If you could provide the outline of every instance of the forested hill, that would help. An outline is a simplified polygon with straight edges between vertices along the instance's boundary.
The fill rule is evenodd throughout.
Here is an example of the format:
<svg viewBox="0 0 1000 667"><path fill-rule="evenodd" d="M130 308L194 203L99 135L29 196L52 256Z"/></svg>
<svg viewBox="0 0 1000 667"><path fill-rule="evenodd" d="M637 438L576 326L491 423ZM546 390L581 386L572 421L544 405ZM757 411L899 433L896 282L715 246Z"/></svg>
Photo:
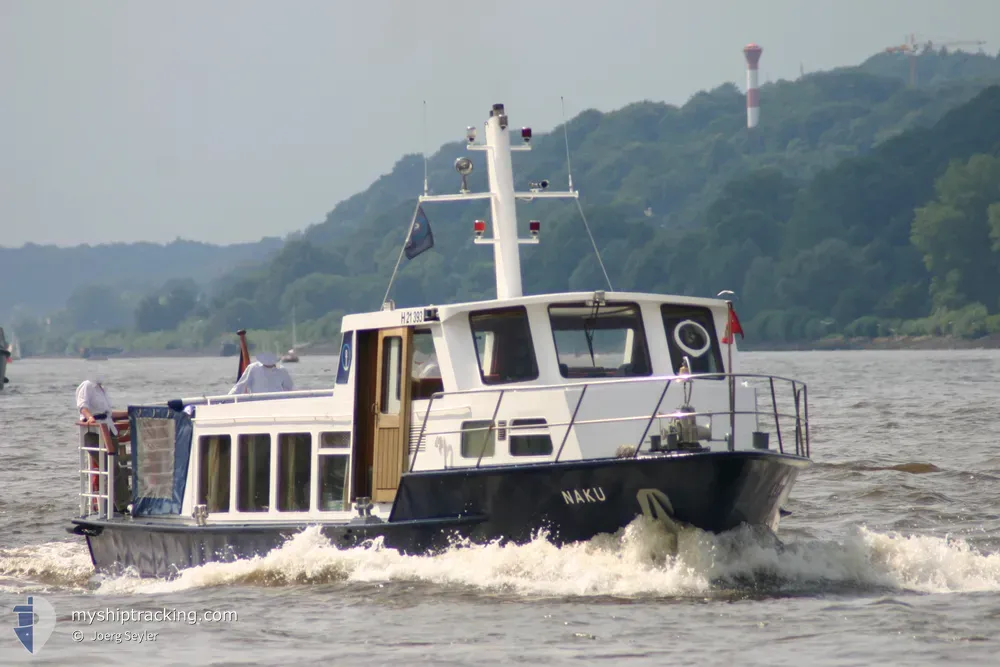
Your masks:
<svg viewBox="0 0 1000 667"><path fill-rule="evenodd" d="M948 110L970 99L987 84L1000 82L1000 58L977 54L956 53L945 55L933 53L918 57L918 71L930 82L914 88L907 86L908 59L900 54L877 54L858 67L809 74L797 80L764 84L761 89L762 120L754 134L746 132L745 95L731 83L695 95L682 107L643 101L606 114L589 109L571 120L568 126L575 185L583 191L587 205L622 205L639 214L651 209L650 222L656 226L692 226L725 183L752 168L771 166L800 181L846 157L864 154L877 144L908 129L931 125ZM367 189L338 204L322 223L306 230L305 238L320 244L330 242L414 196L422 186L423 162L419 155L402 157L390 173L379 178ZM557 127L550 134L536 135L533 152L518 161L516 174L522 182L544 178L565 184L566 166L562 127ZM433 190L449 192L455 189L454 158L464 153L464 145L458 141L445 146L428 160L430 183ZM530 126L530 119L517 116L517 109L510 108L512 122ZM475 176L484 177L480 163Z"/></svg>
<svg viewBox="0 0 1000 667"><path fill-rule="evenodd" d="M976 55L977 78L938 77L940 83L911 89L902 79L865 73L883 56L861 66L763 86L761 124L753 134L745 129L745 99L732 85L701 93L681 107L643 101L606 114L588 110L570 121L568 128L576 184L616 288L705 295L727 288L737 290L748 317L766 338L798 337L843 329L864 315L917 319L931 313L930 279L921 250L909 240L915 207L934 198L934 181L953 159L994 152L998 89L983 87L1000 79L998 58ZM333 328L341 313L378 308L422 183L423 169L419 156L407 156L370 188L337 206L324 223L313 227L258 271L233 276L216 298L217 325L267 328L286 320L294 304L300 317L323 318ZM436 249L404 263L392 295L399 305L493 296L492 254L471 243L471 219L487 216L484 204L426 206L435 233ZM604 287L576 209L564 204L535 203L520 206L519 218L543 220L542 245L523 249L526 292ZM565 152L561 129L534 138L532 152L515 155L515 174L523 188L530 179L565 183ZM445 146L429 161L430 188L438 193L458 190L453 160L466 151L459 142ZM943 69L956 56L923 55L920 62ZM485 186L481 157L474 153L473 188ZM513 124L523 123L510 108Z"/></svg>
<svg viewBox="0 0 1000 667"><path fill-rule="evenodd" d="M917 60L930 83L909 87L907 61L884 53L860 65L762 86L760 126L751 132L745 126L745 97L731 84L695 95L681 107L642 101L612 112L584 111L567 123L575 183L615 289L706 296L731 288L749 338L757 341L812 340L831 335L876 335L886 333L981 335L1000 327L1000 59L983 55L925 54ZM411 154L362 192L338 204L323 223L308 228L265 263L231 272L199 296L191 285L175 285L150 294L134 309L134 329L162 344L188 348L203 347L238 328L285 329L295 309L301 339L336 340L343 313L378 309L423 184L423 160ZM425 205L434 232L435 248L402 264L390 297L400 306L494 297L493 252L472 242L472 220L488 217L488 205L481 203ZM606 288L575 204L539 201L519 204L519 221L542 220L541 245L521 247L526 293ZM535 132L531 152L514 154L517 187L545 177L562 189L567 179L562 126L548 134ZM463 142L444 145L429 161L430 190L438 193L458 191L454 159L466 153ZM472 190L486 189L482 154L473 152ZM41 348L79 347L82 335L51 336ZM121 346L138 345L126 330L116 335ZM531 125L510 107L512 125Z"/></svg>
<svg viewBox="0 0 1000 667"><path fill-rule="evenodd" d="M26 244L19 248L0 247L0 266L5 277L4 289L0 291L0 322L8 321L17 314L48 314L63 307L74 291L91 283L100 285L111 291L134 292L139 298L145 290L155 289L169 279L186 278L207 282L221 276L244 264L258 264L268 259L283 243L277 238L267 238L258 242L221 246L179 239L167 244L143 243L124 243L59 247L51 245Z"/></svg>

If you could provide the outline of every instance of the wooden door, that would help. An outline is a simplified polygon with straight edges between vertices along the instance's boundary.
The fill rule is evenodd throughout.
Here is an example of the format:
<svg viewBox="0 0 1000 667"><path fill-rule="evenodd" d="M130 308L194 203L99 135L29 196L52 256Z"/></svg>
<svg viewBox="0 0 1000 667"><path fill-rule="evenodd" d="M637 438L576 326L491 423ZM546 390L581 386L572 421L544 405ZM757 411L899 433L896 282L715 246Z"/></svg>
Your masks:
<svg viewBox="0 0 1000 667"><path fill-rule="evenodd" d="M412 349L412 332L409 328L384 329L378 332L377 365L378 370L376 392L375 413L373 502L393 502L401 475L406 469L408 461L407 449L410 412L410 372Z"/></svg>

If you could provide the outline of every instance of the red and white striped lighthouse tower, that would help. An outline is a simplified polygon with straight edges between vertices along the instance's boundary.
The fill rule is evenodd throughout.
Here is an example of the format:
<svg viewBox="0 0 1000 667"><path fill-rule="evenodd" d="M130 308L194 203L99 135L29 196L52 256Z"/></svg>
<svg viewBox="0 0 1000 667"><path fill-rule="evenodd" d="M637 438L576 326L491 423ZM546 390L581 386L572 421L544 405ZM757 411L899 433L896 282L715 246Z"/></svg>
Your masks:
<svg viewBox="0 0 1000 667"><path fill-rule="evenodd" d="M747 91L746 95L747 103L747 127L751 129L758 125L760 115L758 73L758 63L762 53L762 48L755 43L751 43L743 49L747 64Z"/></svg>

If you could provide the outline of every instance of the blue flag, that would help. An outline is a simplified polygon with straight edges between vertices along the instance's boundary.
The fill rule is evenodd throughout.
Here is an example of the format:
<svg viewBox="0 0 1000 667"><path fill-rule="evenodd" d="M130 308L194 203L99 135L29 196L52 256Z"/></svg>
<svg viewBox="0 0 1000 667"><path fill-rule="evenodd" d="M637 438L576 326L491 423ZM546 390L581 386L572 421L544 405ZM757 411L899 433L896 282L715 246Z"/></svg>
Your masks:
<svg viewBox="0 0 1000 667"><path fill-rule="evenodd" d="M411 226L409 237L404 247L404 253L409 260L414 258L423 252L433 247L434 243L432 232L427 217L419 205Z"/></svg>

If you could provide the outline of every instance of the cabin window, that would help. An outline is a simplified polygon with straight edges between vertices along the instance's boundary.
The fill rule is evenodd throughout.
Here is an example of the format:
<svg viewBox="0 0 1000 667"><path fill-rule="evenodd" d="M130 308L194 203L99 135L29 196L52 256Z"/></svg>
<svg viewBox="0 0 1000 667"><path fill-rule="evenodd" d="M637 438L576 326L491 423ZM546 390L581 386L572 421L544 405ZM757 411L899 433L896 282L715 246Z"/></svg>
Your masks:
<svg viewBox="0 0 1000 667"><path fill-rule="evenodd" d="M413 334L413 356L411 368L412 388L411 396L414 400L429 399L434 393L443 391L443 383L432 333L430 329L414 329Z"/></svg>
<svg viewBox="0 0 1000 667"><path fill-rule="evenodd" d="M309 433L297 433L293 434L279 434L278 439L278 465L277 506L279 511L308 511L310 507L311 463L312 456L311 437Z"/></svg>
<svg viewBox="0 0 1000 667"><path fill-rule="evenodd" d="M352 360L353 332L344 332L342 339L342 343L336 379L336 384L346 384L348 381Z"/></svg>
<svg viewBox="0 0 1000 667"><path fill-rule="evenodd" d="M230 508L230 466L231 440L229 435L214 435L199 437L199 473L198 504L206 505L208 512L228 512Z"/></svg>
<svg viewBox="0 0 1000 667"><path fill-rule="evenodd" d="M327 511L340 511L348 508L349 499L347 495L348 487L346 483L349 457L345 455L321 455L319 458L320 510Z"/></svg>
<svg viewBox="0 0 1000 667"><path fill-rule="evenodd" d="M347 431L340 431L336 432L320 432L320 448L323 449L336 448L334 449L346 448L350 446L350 433Z"/></svg>
<svg viewBox="0 0 1000 667"><path fill-rule="evenodd" d="M530 419L515 419L510 421L510 430L509 447L511 456L540 456L551 455L553 451L553 445L549 434L546 420L541 418L532 418Z"/></svg>
<svg viewBox="0 0 1000 667"><path fill-rule="evenodd" d="M381 396L381 413L386 414L396 414L400 413L401 395L401 372L402 338L398 336L392 336L383 338L382 361Z"/></svg>
<svg viewBox="0 0 1000 667"><path fill-rule="evenodd" d="M501 384L526 381L537 379L538 371L526 310L522 307L511 308L473 313L469 317L477 354L483 384Z"/></svg>
<svg viewBox="0 0 1000 667"><path fill-rule="evenodd" d="M495 448L496 430L491 428L493 422L489 420L471 420L462 422L461 449L461 455L465 458L488 458L494 455Z"/></svg>
<svg viewBox="0 0 1000 667"><path fill-rule="evenodd" d="M724 368L711 309L704 307L668 304L662 304L661 311L664 327L666 333L673 371L678 372L686 357L690 364L690 373L724 373Z"/></svg>
<svg viewBox="0 0 1000 667"><path fill-rule="evenodd" d="M238 471L237 510L241 512L265 512L269 510L271 458L271 439L269 434L245 434L238 437Z"/></svg>
<svg viewBox="0 0 1000 667"><path fill-rule="evenodd" d="M652 373L639 306L629 303L592 304L577 303L552 305L548 308L561 375L566 378L622 377L647 376Z"/></svg>

